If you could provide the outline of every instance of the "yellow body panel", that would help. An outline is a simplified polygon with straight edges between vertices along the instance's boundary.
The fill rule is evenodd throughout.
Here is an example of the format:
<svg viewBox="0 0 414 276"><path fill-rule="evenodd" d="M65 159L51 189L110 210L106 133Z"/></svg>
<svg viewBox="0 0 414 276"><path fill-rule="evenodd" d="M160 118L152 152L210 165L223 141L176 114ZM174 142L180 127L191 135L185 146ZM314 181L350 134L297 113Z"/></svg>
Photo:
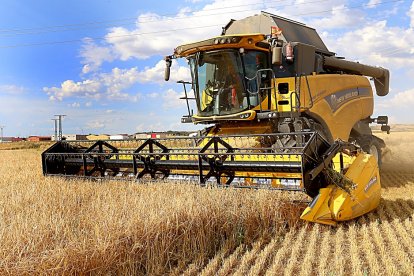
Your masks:
<svg viewBox="0 0 414 276"><path fill-rule="evenodd" d="M212 38L202 41L191 43L186 44L179 46L175 49L175 55L178 57L185 57L201 51L209 51L221 49L226 49L233 48L240 49L238 48L253 49L263 51L270 51L262 47L255 46L257 43L263 41L266 37L262 34L233 34L235 35L221 36ZM230 42L222 43L216 43L216 40L226 39L227 38L231 39ZM232 42L231 38L238 38L238 42Z"/></svg>
<svg viewBox="0 0 414 276"><path fill-rule="evenodd" d="M348 142L350 131L354 125L361 120L373 115L373 94L369 81L366 77L354 75L346 75L328 74L326 75L316 75L307 77L308 83L304 77L301 78L301 94L301 104L304 108L303 111L318 120L330 133L332 140L341 139ZM309 90L312 96L313 106L311 104Z"/></svg>
<svg viewBox="0 0 414 276"><path fill-rule="evenodd" d="M276 109L277 106L277 112L285 112L298 111L293 107L296 107L298 103L297 102L297 94L295 88L295 78L291 77L289 78L278 78L276 81L276 86L277 88L280 83L287 83L288 85L288 93L286 94L281 94L277 89L276 97L276 101L273 101L272 106L273 109Z"/></svg>
<svg viewBox="0 0 414 276"><path fill-rule="evenodd" d="M271 97L271 106L270 110L280 112L300 112L305 113L316 120L321 123L328 135L326 138L332 142L337 139L348 141L351 130L355 124L373 114L373 93L369 81L366 77L354 75L347 75L328 74L324 75L315 75L299 78L292 77L275 79L276 93L272 90ZM260 105L256 106L253 110L268 110L268 97L266 96ZM279 84L288 84L288 93L282 95L278 89ZM300 99L300 106L297 100ZM298 94L297 89L300 91Z"/></svg>

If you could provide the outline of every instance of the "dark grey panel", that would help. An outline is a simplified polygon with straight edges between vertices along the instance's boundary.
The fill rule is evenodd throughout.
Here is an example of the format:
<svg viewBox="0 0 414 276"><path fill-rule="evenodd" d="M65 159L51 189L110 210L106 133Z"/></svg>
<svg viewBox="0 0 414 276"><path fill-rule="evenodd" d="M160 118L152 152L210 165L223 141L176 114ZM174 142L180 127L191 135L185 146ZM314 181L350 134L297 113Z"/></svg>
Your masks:
<svg viewBox="0 0 414 276"><path fill-rule="evenodd" d="M329 51L324 43L318 34L315 29L306 26L306 25L293 21L279 17L275 16L271 16L271 17L278 27L281 28L284 36L287 41L298 42L314 46L318 49L326 52L330 52Z"/></svg>
<svg viewBox="0 0 414 276"><path fill-rule="evenodd" d="M271 34L271 28L273 25L282 29L282 39L286 42L299 42L310 45L323 52L329 52L329 51L318 34L315 29L309 27L301 23L297 22L271 14L263 12L259 15L256 15L232 22L225 31L225 34L240 34L259 33L267 35Z"/></svg>
<svg viewBox="0 0 414 276"><path fill-rule="evenodd" d="M267 16L259 15L255 15L240 20L234 21L228 28L225 33L228 35L231 34L250 34L257 33L266 34L266 35L271 33L271 27L275 25L273 19Z"/></svg>

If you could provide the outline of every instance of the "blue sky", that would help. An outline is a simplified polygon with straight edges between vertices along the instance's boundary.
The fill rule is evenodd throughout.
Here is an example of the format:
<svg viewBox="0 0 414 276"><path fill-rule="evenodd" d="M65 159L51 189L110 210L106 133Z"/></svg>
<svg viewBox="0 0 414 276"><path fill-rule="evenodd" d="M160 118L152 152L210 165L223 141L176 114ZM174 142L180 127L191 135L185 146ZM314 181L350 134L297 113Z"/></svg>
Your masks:
<svg viewBox="0 0 414 276"><path fill-rule="evenodd" d="M4 136L50 135L53 131L53 114L67 114L63 123L64 133L133 133L139 131L184 130L197 129L194 125L180 124L180 117L186 112L185 102L178 100L184 89L173 81L190 78L185 62L174 63L172 70L172 82L163 82L163 56L170 54L177 45L190 41L199 40L220 34L222 26L232 19L239 19L258 13L262 10L303 22L317 30L330 50L348 59L385 67L391 70L391 93L386 97L377 99L375 115L389 115L392 123L414 123L414 87L412 83L414 76L414 5L412 1L372 0L361 1L291 0L260 1L256 0L219 0L213 1L195 0L173 1L80 0L64 1L41 0L35 1L3 0L0 12L0 125L4 125Z"/></svg>

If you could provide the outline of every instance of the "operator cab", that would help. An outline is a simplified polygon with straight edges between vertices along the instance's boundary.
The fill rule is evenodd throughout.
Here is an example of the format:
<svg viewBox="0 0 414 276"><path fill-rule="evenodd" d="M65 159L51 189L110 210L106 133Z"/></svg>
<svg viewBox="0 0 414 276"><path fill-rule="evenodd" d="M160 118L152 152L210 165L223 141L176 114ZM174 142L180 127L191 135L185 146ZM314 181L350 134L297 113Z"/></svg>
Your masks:
<svg viewBox="0 0 414 276"><path fill-rule="evenodd" d="M235 114L250 109L259 104L259 90L257 78L261 78L260 84L270 86L270 78L265 74L257 74L263 69L268 68L268 60L267 53L259 51L241 49L225 49L200 52L188 57L190 66L198 112L198 116L202 117L219 116Z"/></svg>
<svg viewBox="0 0 414 276"><path fill-rule="evenodd" d="M186 57L190 67L192 82L184 84L185 97L181 98L187 100L188 116L183 117L182 122L205 123L212 123L222 120L252 120L256 118L256 109L260 110L264 99L269 98L266 108L270 110L270 94L274 75L271 66L269 45L264 34L252 34L250 35L226 35L180 46L175 49L174 55L166 57L166 70L165 79L169 80L170 68L172 59ZM197 113L193 114L190 110L188 101L194 99L196 103ZM188 97L185 84L190 84L194 93L194 98Z"/></svg>

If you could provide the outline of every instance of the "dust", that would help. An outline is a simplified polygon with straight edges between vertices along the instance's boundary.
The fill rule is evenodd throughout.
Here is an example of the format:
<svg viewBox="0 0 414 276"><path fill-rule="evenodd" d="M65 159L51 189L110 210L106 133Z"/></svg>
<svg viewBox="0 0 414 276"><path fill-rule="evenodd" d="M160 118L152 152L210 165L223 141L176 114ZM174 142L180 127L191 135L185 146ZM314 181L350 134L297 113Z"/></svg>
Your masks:
<svg viewBox="0 0 414 276"><path fill-rule="evenodd" d="M382 156L383 165L381 170L388 171L408 172L413 173L414 171L414 131L396 131L389 134L381 133L375 133L375 135L384 140L387 147L383 149Z"/></svg>

